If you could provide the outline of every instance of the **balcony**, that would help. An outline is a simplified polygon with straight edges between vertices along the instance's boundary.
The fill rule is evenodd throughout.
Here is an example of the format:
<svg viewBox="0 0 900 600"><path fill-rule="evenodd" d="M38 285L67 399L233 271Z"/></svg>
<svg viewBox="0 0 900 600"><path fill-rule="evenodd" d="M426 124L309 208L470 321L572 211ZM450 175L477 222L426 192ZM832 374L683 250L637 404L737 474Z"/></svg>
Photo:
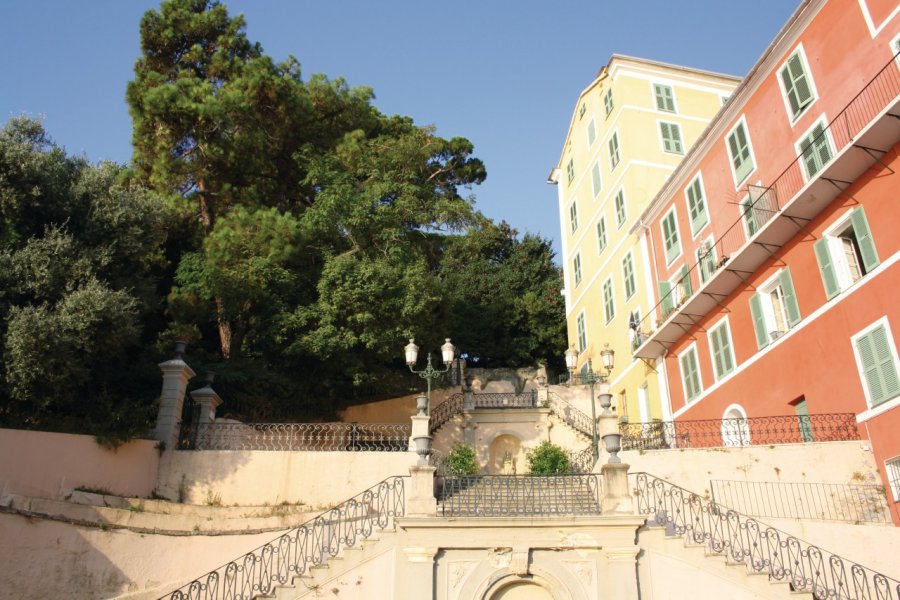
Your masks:
<svg viewBox="0 0 900 600"><path fill-rule="evenodd" d="M683 285L675 285L639 324L634 357L644 359L654 359L660 356L706 315L718 306L780 248L799 233L805 226L900 140L900 75L895 56L844 108L812 142L815 147L826 135L833 157L810 178L805 175L805 157L802 153L768 186L748 186L749 200L741 215L714 244L715 261L701 260L692 265L688 273L692 293L685 295ZM707 281L701 285L700 269L707 272Z"/></svg>

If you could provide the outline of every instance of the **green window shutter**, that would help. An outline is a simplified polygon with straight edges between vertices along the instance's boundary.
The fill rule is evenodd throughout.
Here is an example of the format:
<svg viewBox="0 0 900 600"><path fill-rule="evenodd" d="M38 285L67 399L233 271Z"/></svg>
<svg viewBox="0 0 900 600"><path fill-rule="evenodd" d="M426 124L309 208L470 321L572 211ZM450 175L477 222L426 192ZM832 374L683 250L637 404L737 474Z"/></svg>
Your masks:
<svg viewBox="0 0 900 600"><path fill-rule="evenodd" d="M683 298L686 299L692 295L692 289L689 269L687 265L683 265L679 272L679 282L682 286L683 291L684 295Z"/></svg>
<svg viewBox="0 0 900 600"><path fill-rule="evenodd" d="M809 178L817 173L831 160L832 156L830 144L825 131L824 125L820 123L816 125L808 136L801 142L802 154Z"/></svg>
<svg viewBox="0 0 900 600"><path fill-rule="evenodd" d="M619 153L619 146L617 134L615 132L609 141L609 152L610 156L611 168L615 168L620 160Z"/></svg>
<svg viewBox="0 0 900 600"><path fill-rule="evenodd" d="M592 177L593 195L596 197L600 192L602 188L602 183L599 163L595 162L592 168Z"/></svg>
<svg viewBox="0 0 900 600"><path fill-rule="evenodd" d="M567 164L567 171L568 183L571 183L573 180L575 175L574 168L574 159L570 159Z"/></svg>
<svg viewBox="0 0 900 600"><path fill-rule="evenodd" d="M663 236L666 253L667 262L671 262L679 253L679 242L678 238L677 225L674 212L672 212L664 218L662 223L663 227Z"/></svg>
<svg viewBox="0 0 900 600"><path fill-rule="evenodd" d="M671 294L671 284L667 281L660 281L658 285L661 303L660 308L661 311L660 318L664 320L668 314L674 308L672 295Z"/></svg>
<svg viewBox="0 0 900 600"><path fill-rule="evenodd" d="M799 430L802 441L805 443L814 441L813 433L807 405L805 400L801 400L794 405L796 414L798 418Z"/></svg>
<svg viewBox="0 0 900 600"><path fill-rule="evenodd" d="M604 309L606 321L608 322L614 318L614 303L612 283L612 280L608 280L603 284Z"/></svg>
<svg viewBox="0 0 900 600"><path fill-rule="evenodd" d="M769 336L766 330L767 328L762 306L762 302L759 294L754 294L750 299L750 306L753 323L759 349L761 350L769 344Z"/></svg>
<svg viewBox="0 0 900 600"><path fill-rule="evenodd" d="M615 200L615 205L617 217L617 225L620 227L625 223L626 219L626 210L623 190L620 190L617 194Z"/></svg>
<svg viewBox="0 0 900 600"><path fill-rule="evenodd" d="M592 119L588 126L587 132L588 142L589 147L592 146L596 139L596 130L595 123Z"/></svg>
<svg viewBox="0 0 900 600"><path fill-rule="evenodd" d="M624 284L625 288L625 295L626 299L630 298L635 292L635 280L632 254L627 254L622 263Z"/></svg>
<svg viewBox="0 0 900 600"><path fill-rule="evenodd" d="M812 91L810 86L799 54L795 54L788 59L787 63L781 72L782 78L791 108L793 116L797 116L802 110L807 105L812 101Z"/></svg>
<svg viewBox="0 0 900 600"><path fill-rule="evenodd" d="M870 400L873 407L886 401L900 394L900 382L886 330L884 326L880 326L857 340L857 347L862 365L864 378L869 391Z"/></svg>
<svg viewBox="0 0 900 600"><path fill-rule="evenodd" d="M790 269L786 267L779 275L779 281L783 296L789 326L793 327L800 322L801 318L795 290L792 280Z"/></svg>
<svg viewBox="0 0 900 600"><path fill-rule="evenodd" d="M605 110L607 117L611 113L614 107L613 97L611 88L606 93L604 97L604 102Z"/></svg>
<svg viewBox="0 0 900 600"><path fill-rule="evenodd" d="M570 223L572 232L576 231L578 227L577 205L574 201L570 207Z"/></svg>
<svg viewBox="0 0 900 600"><path fill-rule="evenodd" d="M730 349L730 338L727 327L723 325L716 329L712 335L712 341L715 366L718 378L728 374L733 368L733 364Z"/></svg>
<svg viewBox="0 0 900 600"><path fill-rule="evenodd" d="M677 153L683 153L683 149L680 136L680 130L677 124L675 124L660 122L660 128L664 149L666 152Z"/></svg>
<svg viewBox="0 0 900 600"><path fill-rule="evenodd" d="M675 109L672 88L666 85L654 84L654 91L656 103L658 110L670 112L674 112Z"/></svg>
<svg viewBox="0 0 900 600"><path fill-rule="evenodd" d="M681 356L680 361L679 360L682 371L682 375L684 382L688 401L695 399L700 393L699 375L698 372L695 352L692 350Z"/></svg>
<svg viewBox="0 0 900 600"><path fill-rule="evenodd" d="M601 217L597 224L598 246L598 252L602 252L605 248L607 244L606 227L605 222L605 218Z"/></svg>
<svg viewBox="0 0 900 600"><path fill-rule="evenodd" d="M703 193L699 177L687 188L687 194L691 221L692 233L696 234L708 221Z"/></svg>
<svg viewBox="0 0 900 600"><path fill-rule="evenodd" d="M874 244L870 229L868 225L864 210L864 207L860 206L851 213L851 221L863 261L863 265L867 273L877 267L880 263Z"/></svg>
<svg viewBox="0 0 900 600"><path fill-rule="evenodd" d="M732 158L736 179L740 182L744 180L753 169L753 164L750 158L750 154L749 145L743 123L741 123L728 138L729 147L731 151Z"/></svg>
<svg viewBox="0 0 900 600"><path fill-rule="evenodd" d="M838 294L840 291L837 275L830 252L827 239L824 238L817 241L814 245L814 249L821 274L826 295L829 300Z"/></svg>

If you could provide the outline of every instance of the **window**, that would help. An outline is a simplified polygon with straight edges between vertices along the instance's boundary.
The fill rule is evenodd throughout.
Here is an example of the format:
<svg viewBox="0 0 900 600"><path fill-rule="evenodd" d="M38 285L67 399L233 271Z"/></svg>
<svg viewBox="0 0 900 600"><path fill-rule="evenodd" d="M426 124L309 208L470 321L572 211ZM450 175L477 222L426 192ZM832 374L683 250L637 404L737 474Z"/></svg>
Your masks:
<svg viewBox="0 0 900 600"><path fill-rule="evenodd" d="M715 248L711 236L701 244L696 250L697 262L699 266L699 272L701 283L704 283L709 280L716 269L716 263Z"/></svg>
<svg viewBox="0 0 900 600"><path fill-rule="evenodd" d="M758 288L758 292L751 297L749 303L759 350L763 348L800 322L801 317L789 267L785 268L773 279Z"/></svg>
<svg viewBox="0 0 900 600"><path fill-rule="evenodd" d="M592 119L589 124L587 129L588 147L590 148L596 140L596 130L595 121Z"/></svg>
<svg viewBox="0 0 900 600"><path fill-rule="evenodd" d="M620 189L617 193L614 200L617 220L617 227L622 227L627 219L626 211L626 207L624 195L624 189Z"/></svg>
<svg viewBox="0 0 900 600"><path fill-rule="evenodd" d="M824 121L820 121L813 128L800 142L798 146L806 173L807 179L812 178L817 173L831 160L834 155L828 133L825 128Z"/></svg>
<svg viewBox="0 0 900 600"><path fill-rule="evenodd" d="M614 105L612 89L608 89L603 98L604 103L605 111L607 117L610 115L614 107Z"/></svg>
<svg viewBox="0 0 900 600"><path fill-rule="evenodd" d="M607 235L606 230L605 217L601 216L597 224L598 248L598 253L602 252L605 248L607 244Z"/></svg>
<svg viewBox="0 0 900 600"><path fill-rule="evenodd" d="M573 260L573 267L575 283L575 287L579 285L582 279L581 262L580 253L576 253L576 254Z"/></svg>
<svg viewBox="0 0 900 600"><path fill-rule="evenodd" d="M680 132L680 128L678 124L663 122L659 122L660 130L663 144L663 148L665 152L680 154L684 153Z"/></svg>
<svg viewBox="0 0 900 600"><path fill-rule="evenodd" d="M757 189L756 186L750 186L751 193L740 201L741 214L748 240L764 225L768 222L777 210L777 208L772 208L772 196L768 195L766 191L759 193L758 197L754 198L753 191Z"/></svg>
<svg viewBox="0 0 900 600"><path fill-rule="evenodd" d="M735 361L732 349L730 331L727 319L723 319L719 324L709 330L709 337L711 353L716 379L717 381L729 373L733 370Z"/></svg>
<svg viewBox="0 0 900 600"><path fill-rule="evenodd" d="M580 107L579 110L579 119L581 119L584 115L586 111L586 103L583 102Z"/></svg>
<svg viewBox="0 0 900 600"><path fill-rule="evenodd" d="M604 314L607 324L615 317L614 295L612 278L610 277L604 282L603 287Z"/></svg>
<svg viewBox="0 0 900 600"><path fill-rule="evenodd" d="M636 286L634 268L632 253L628 253L624 258L622 262L625 296L626 300L630 299L634 294L636 290Z"/></svg>
<svg viewBox="0 0 900 600"><path fill-rule="evenodd" d="M655 84L653 86L657 109L661 111L671 112L675 112L674 94L672 89L669 85Z"/></svg>
<svg viewBox="0 0 900 600"><path fill-rule="evenodd" d="M802 442L806 443L815 441L810 418L806 401L804 397L801 397L800 399L792 403L798 420L799 431Z"/></svg>
<svg viewBox="0 0 900 600"><path fill-rule="evenodd" d="M688 187L686 191L688 210L690 218L692 235L696 235L708 222L708 217L701 178L699 174Z"/></svg>
<svg viewBox="0 0 900 600"><path fill-rule="evenodd" d="M577 333L577 337L579 353L583 353L587 346L586 333L585 320L585 316L583 312L576 318Z"/></svg>
<svg viewBox="0 0 900 600"><path fill-rule="evenodd" d="M724 95L720 97L721 105L724 106L726 105L730 98L730 95Z"/></svg>
<svg viewBox="0 0 900 600"><path fill-rule="evenodd" d="M734 176L736 184L742 183L754 169L754 165L748 136L746 130L743 119L727 137L727 142L732 164Z"/></svg>
<svg viewBox="0 0 900 600"><path fill-rule="evenodd" d="M887 320L884 318L861 334L854 335L853 344L869 407L874 407L894 398L900 396L900 377L898 377L897 354L887 324Z"/></svg>
<svg viewBox="0 0 900 600"><path fill-rule="evenodd" d="M885 469L891 490L894 502L900 501L900 457L898 457L885 462Z"/></svg>
<svg viewBox="0 0 900 600"><path fill-rule="evenodd" d="M599 162L595 162L592 168L592 190L595 198L600 192L602 188L602 183Z"/></svg>
<svg viewBox="0 0 900 600"><path fill-rule="evenodd" d="M690 276L690 272L687 266L683 265L675 277L672 281L659 281L659 287L661 318L664 319L687 298L692 294L692 288Z"/></svg>
<svg viewBox="0 0 900 600"><path fill-rule="evenodd" d="M701 382L696 350L696 346L692 345L688 350L679 356L679 366L680 366L686 402L690 402L696 399L702 391Z"/></svg>
<svg viewBox="0 0 900 600"><path fill-rule="evenodd" d="M566 170L567 168L568 183L572 183L574 179L575 175L574 166L574 159L570 159L567 165Z"/></svg>
<svg viewBox="0 0 900 600"><path fill-rule="evenodd" d="M620 160L620 156L619 143L617 133L618 132L614 132L609 142L609 150L610 158L611 170L616 167Z"/></svg>
<svg viewBox="0 0 900 600"><path fill-rule="evenodd" d="M640 310L639 308L632 311L629 315L628 321L629 335L632 350L636 350L643 341L643 336L641 332L641 319Z"/></svg>
<svg viewBox="0 0 900 600"><path fill-rule="evenodd" d="M813 245L827 298L832 298L878 266L880 262L868 224L863 205L851 211L849 217L841 220Z"/></svg>
<svg viewBox="0 0 900 600"><path fill-rule="evenodd" d="M690 271L687 265L683 265L678 273L674 283L675 289L675 302L680 305L683 301L689 298L693 292L691 282Z"/></svg>
<svg viewBox="0 0 900 600"><path fill-rule="evenodd" d="M673 207L662 220L662 230L666 256L666 260L667 264L671 264L671 262L681 254L681 250L678 233L677 226L675 209Z"/></svg>
<svg viewBox="0 0 900 600"><path fill-rule="evenodd" d="M577 203L573 202L570 206L570 211L569 209L570 217L570 223L571 231L573 232L577 230L578 226Z"/></svg>
<svg viewBox="0 0 900 600"><path fill-rule="evenodd" d="M796 119L815 99L810 77L808 75L802 49L798 49L795 53L790 56L780 71L781 85L787 101L792 120Z"/></svg>

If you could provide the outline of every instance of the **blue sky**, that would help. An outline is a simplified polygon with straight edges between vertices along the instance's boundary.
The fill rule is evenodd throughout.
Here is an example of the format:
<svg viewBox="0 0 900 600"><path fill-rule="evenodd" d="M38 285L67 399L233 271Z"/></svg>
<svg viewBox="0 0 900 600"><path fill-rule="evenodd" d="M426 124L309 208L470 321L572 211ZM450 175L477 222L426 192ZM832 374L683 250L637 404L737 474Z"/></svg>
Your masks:
<svg viewBox="0 0 900 600"><path fill-rule="evenodd" d="M488 181L473 190L477 208L495 220L505 219L521 232L528 231L553 239L558 253L559 227L555 188L545 181L558 158L577 96L614 52L744 76L797 6L796 0L759 0L750 5L712 0L633 0L629 2L558 0L554 2L490 0L441 3L406 0L255 0L225 1L231 13L244 13L249 39L261 42L266 52L278 60L292 54L300 60L305 77L315 72L344 77L350 85L372 86L381 112L411 115L419 125L436 124L439 135L468 137L488 169ZM23 113L42 117L50 135L70 152L84 155L91 160L111 159L125 164L130 158L131 123L123 95L139 50L138 24L142 14L159 3L141 0L19 0L0 0L0 120Z"/></svg>

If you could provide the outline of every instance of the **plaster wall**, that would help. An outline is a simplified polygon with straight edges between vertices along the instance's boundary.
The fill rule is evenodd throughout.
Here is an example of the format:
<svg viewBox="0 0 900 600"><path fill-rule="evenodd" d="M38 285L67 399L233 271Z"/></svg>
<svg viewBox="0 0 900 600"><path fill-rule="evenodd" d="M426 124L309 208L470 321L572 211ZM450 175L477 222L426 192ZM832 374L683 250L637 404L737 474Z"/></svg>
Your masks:
<svg viewBox="0 0 900 600"><path fill-rule="evenodd" d="M852 441L814 444L790 444L774 446L753 446L738 448L696 449L640 451L632 450L618 453L623 462L631 465L630 473L643 471L682 487L692 492L708 497L711 479L853 484L878 482L879 478L873 456L866 442Z"/></svg>
<svg viewBox="0 0 900 600"><path fill-rule="evenodd" d="M220 503L226 505L253 505L289 503L300 503L316 508L329 507L353 496L389 477L408 474L408 468L416 462L416 454L409 452L291 452L269 451L178 451L165 453L160 464L158 494L173 500L179 500L189 504Z"/></svg>
<svg viewBox="0 0 900 600"><path fill-rule="evenodd" d="M103 489L117 495L143 497L150 496L156 485L159 456L154 440L134 440L113 450L100 446L92 436L7 429L0 429L0 492L50 498L66 495L77 487Z"/></svg>
<svg viewBox="0 0 900 600"><path fill-rule="evenodd" d="M425 393L424 392L384 400L351 406L339 412L339 417L342 422L350 423L354 422L361 423L408 423L410 417L416 414L416 397ZM459 392L459 387L432 390L432 405L438 405L451 395Z"/></svg>

